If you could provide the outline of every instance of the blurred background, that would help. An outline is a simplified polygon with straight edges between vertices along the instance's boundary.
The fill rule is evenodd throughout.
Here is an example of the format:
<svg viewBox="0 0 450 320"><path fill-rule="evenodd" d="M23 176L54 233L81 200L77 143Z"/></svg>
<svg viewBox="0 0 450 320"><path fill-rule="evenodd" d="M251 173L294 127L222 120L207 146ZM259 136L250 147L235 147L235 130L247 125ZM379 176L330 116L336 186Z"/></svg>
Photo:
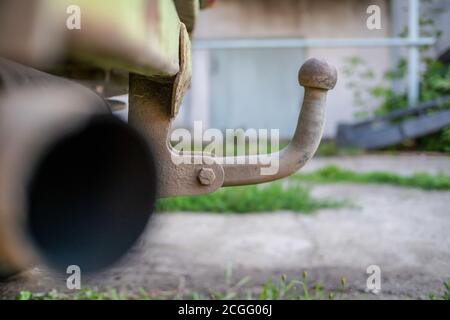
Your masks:
<svg viewBox="0 0 450 320"><path fill-rule="evenodd" d="M202 12L193 35L193 79L190 91L175 125L190 128L196 120L201 120L206 127L221 128L280 128L281 139L287 140L293 135L302 94L297 83L297 72L300 65L309 57L319 57L325 59L338 68L339 78L336 88L329 93L329 103L324 138L329 141L338 137L338 124L355 122L387 114L394 110L417 106L420 102L432 100L450 94L449 69L450 30L448 26L450 5L449 1L319 1L297 0L273 1L241 1L225 0L215 2L211 8ZM366 23L372 13L365 12L370 5L376 5L380 9L381 29L369 29ZM448 150L448 146L441 145L436 151ZM448 137L448 130L441 126L433 131L444 130ZM411 56L411 50L417 49L420 54ZM407 72L418 69L416 77ZM352 141L342 141L346 147Z"/></svg>
<svg viewBox="0 0 450 320"><path fill-rule="evenodd" d="M223 188L212 194L158 199L152 224L122 262L105 271L83 280L83 290L74 292L65 288L65 280L40 265L16 277L0 283L0 298L39 299L238 299L450 299L450 211L448 207L450 190L450 0L207 0L195 1L173 0L178 9L184 4L200 4L192 39L193 79L172 127L192 129L195 121L203 121L203 129L280 129L281 147L288 143L294 132L304 92L298 84L298 68L310 57L323 58L338 69L338 86L329 92L324 137L314 158L299 172L281 181L257 186ZM115 114L126 121L128 117L128 71L170 77L178 72L178 48L163 41L174 35L172 29L158 29L159 17L169 0L137 1L108 0L90 7L91 1L77 0L81 8L91 8L84 17L82 30L71 32L45 29L47 17L34 17L41 27L25 30L25 34L39 35L40 42L10 35L12 29L0 28L0 53L15 47L18 59L29 55L33 58L44 56L63 65L43 65L42 70L76 80L109 100ZM65 36L68 40L70 53L93 53L98 59L73 60L72 56L61 58L61 48L54 44ZM381 287L373 289L367 281L373 267L381 272ZM8 16L0 20L21 32L21 19ZM0 1L0 3L24 6L16 12L29 13L29 1ZM68 1L40 1L51 9L64 7ZM112 17L115 25L105 28L103 17ZM92 38L83 29L99 31Z"/></svg>

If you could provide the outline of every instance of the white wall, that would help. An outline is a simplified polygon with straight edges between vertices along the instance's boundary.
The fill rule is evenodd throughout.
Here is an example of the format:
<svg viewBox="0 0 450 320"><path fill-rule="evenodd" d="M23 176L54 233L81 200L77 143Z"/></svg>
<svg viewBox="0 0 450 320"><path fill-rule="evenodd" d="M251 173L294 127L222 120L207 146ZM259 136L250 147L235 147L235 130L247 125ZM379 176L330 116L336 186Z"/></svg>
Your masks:
<svg viewBox="0 0 450 320"><path fill-rule="evenodd" d="M298 37L305 38L385 37L389 37L389 2L384 0L339 0L218 0L213 8L201 12L194 35L194 39L250 38ZM388 48L311 48L306 51L306 57L315 57L324 58L337 67L341 74L336 88L330 93L325 136L334 136L338 122L354 120L353 114L356 110L353 104L352 92L346 86L346 80L342 73L344 58L352 56L362 56L368 63L369 67L373 69L379 78L390 65L390 52ZM194 52L194 80L190 100L187 104L189 109L184 111L184 123L194 120L204 113L208 103L205 82L196 81L196 74L203 74L204 78L208 62L205 52ZM365 24L367 19L366 8L372 4L378 4L382 10L382 30L369 31ZM202 79L207 82L207 77Z"/></svg>

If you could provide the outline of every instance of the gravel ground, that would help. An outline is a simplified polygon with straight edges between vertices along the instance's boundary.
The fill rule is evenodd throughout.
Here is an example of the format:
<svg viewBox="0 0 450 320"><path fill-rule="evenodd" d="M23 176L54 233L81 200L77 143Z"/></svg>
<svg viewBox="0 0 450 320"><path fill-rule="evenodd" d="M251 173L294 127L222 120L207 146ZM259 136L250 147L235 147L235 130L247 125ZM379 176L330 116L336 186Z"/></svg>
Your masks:
<svg viewBox="0 0 450 320"><path fill-rule="evenodd" d="M450 280L450 211L448 207L450 191L429 191L380 185L331 184L315 186L312 193L318 197L330 197L350 200L353 206L348 208L322 210L310 215L288 212L280 212L264 214L230 215L179 213L155 215L150 228L124 261L107 271L84 280L85 285L103 288L113 287L124 290L130 290L142 287L150 291L155 289L170 290L181 286L194 290L223 289L225 285L224 268L232 264L236 281L245 276L251 277L253 286L259 286L270 276L276 277L284 273L291 277L301 277L303 271L307 271L312 281L320 280L326 289L337 290L341 276L347 279L347 290L343 298L370 299L427 298L429 293L438 293L442 288L442 282ZM363 156L365 157L313 160L306 169L311 170L330 163L357 170L388 170L406 174L417 171L434 172L442 171L450 173L450 157L398 156ZM0 284L0 298L12 298L23 288L35 291L44 291L56 288L64 291L65 279L50 274L43 268L36 268ZM366 268L370 265L380 266L382 291L377 295L365 293L367 275Z"/></svg>

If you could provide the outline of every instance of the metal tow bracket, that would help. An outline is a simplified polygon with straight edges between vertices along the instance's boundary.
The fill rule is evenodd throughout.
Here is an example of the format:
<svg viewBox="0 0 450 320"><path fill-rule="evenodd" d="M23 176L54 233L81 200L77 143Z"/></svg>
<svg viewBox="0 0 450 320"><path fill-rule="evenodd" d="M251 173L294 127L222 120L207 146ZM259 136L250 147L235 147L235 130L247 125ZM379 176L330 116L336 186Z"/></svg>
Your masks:
<svg viewBox="0 0 450 320"><path fill-rule="evenodd" d="M217 158L196 152L180 154L171 146L168 140L172 120L176 116L183 96L189 85L191 74L190 40L186 29L182 23L180 39L180 71L174 78L156 79L134 74L130 75L130 106L129 121L143 131L149 142L157 159L157 164L159 175L159 196L164 197L210 193L221 187L254 184L276 180L290 175L299 170L316 152L322 136L325 118L326 97L328 90L334 89L337 79L337 70L324 61L312 58L306 61L299 71L299 84L305 88L304 98L295 133L289 145L281 151L267 156L279 158L279 171L272 175L261 175L261 169L265 166L254 159L255 155L236 157ZM191 161L172 161L179 157L188 157Z"/></svg>

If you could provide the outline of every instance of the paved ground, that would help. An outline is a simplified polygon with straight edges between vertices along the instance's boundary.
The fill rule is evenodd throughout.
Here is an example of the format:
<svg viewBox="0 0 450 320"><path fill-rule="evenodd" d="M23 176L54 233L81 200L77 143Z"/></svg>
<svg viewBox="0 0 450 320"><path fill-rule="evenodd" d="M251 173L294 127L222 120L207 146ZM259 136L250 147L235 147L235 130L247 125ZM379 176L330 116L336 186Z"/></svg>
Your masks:
<svg viewBox="0 0 450 320"><path fill-rule="evenodd" d="M230 263L233 267L235 280L249 275L255 287L271 276L275 277L284 273L291 277L300 277L305 270L313 280L320 280L327 289L336 290L341 277L345 277L348 283L345 298L373 299L426 298L429 293L438 292L442 287L442 281L450 281L450 211L448 207L450 191L426 191L377 185L332 184L314 187L313 194L318 197L347 198L355 205L350 208L324 210L309 215L287 212L279 212L267 214L223 215L181 213L157 215L151 227L136 247L122 264L87 281L89 285L127 289L143 287L147 289L174 289L180 286L200 291L225 288L224 269ZM358 170L387 170L408 173L419 171L435 172L440 171L450 172L450 157L386 157L367 156L358 158L316 160L310 164L308 170L330 163ZM22 288L38 291L64 287L64 279L55 278L42 269L35 269L0 285L0 298L12 297ZM365 294L368 265L379 265L382 273L382 292L378 295Z"/></svg>
<svg viewBox="0 0 450 320"><path fill-rule="evenodd" d="M330 157L316 158L306 164L306 166L301 170L312 171L324 166L332 164L344 168L360 172L369 171L389 171L407 175L419 172L426 172L432 174L436 174L440 172L450 175L450 157L438 155L427 155L419 153L404 153L406 154L391 155L387 154L383 155L372 154L372 155L349 156L341 157Z"/></svg>

